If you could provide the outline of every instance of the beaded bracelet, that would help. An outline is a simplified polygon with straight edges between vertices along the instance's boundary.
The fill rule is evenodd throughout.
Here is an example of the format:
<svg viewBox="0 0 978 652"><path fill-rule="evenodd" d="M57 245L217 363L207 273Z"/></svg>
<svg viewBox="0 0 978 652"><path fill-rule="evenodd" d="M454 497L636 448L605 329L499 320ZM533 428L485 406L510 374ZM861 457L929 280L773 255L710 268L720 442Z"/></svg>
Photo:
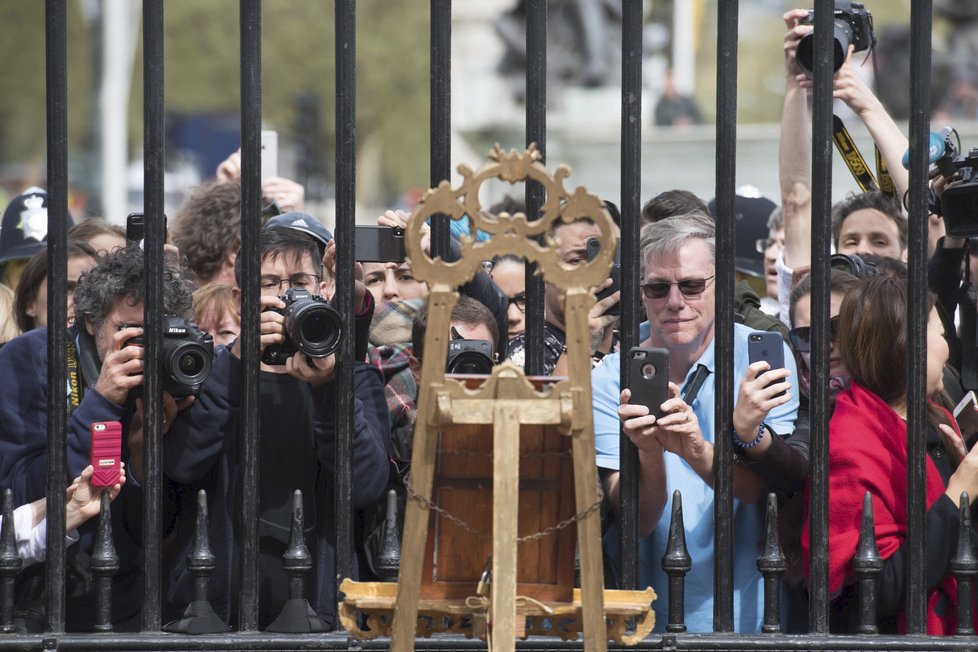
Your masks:
<svg viewBox="0 0 978 652"><path fill-rule="evenodd" d="M735 430L733 433L733 439L735 444L741 448L748 449L755 447L760 443L767 428L767 424L762 421L758 428L758 433L754 440L750 442L743 442L736 432Z"/></svg>

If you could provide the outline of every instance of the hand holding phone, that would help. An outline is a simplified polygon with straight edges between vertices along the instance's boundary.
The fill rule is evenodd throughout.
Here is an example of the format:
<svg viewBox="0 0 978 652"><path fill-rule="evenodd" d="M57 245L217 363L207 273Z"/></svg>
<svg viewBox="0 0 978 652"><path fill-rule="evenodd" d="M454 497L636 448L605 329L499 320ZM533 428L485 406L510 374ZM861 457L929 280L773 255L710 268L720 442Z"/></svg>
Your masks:
<svg viewBox="0 0 978 652"><path fill-rule="evenodd" d="M92 487L111 487L120 482L121 466L121 424L117 421L91 423L91 464L94 470L91 480Z"/></svg>

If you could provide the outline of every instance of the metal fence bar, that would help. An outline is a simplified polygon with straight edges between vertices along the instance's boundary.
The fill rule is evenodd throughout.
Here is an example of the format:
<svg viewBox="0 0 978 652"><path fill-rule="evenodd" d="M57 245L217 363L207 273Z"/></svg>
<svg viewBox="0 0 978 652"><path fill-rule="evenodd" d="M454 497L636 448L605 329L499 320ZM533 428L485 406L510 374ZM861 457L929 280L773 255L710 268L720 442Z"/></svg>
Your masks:
<svg viewBox="0 0 978 652"><path fill-rule="evenodd" d="M626 352L632 347L639 344L639 324L644 318L644 311L639 292L640 246L641 174L641 144L642 56L643 2L625 2L622 8L621 153L621 194L620 203L621 225L621 302L621 320L622 350ZM621 588L637 589L638 573L637 551L638 531L638 466L637 451L629 438L622 431L620 447L620 502L622 551L621 560ZM620 387L629 387L629 365L621 364Z"/></svg>
<svg viewBox="0 0 978 652"><path fill-rule="evenodd" d="M143 521L143 553L144 595L142 609L142 627L144 631L159 631L161 624L161 490L160 451L162 432L162 379L155 371L162 352L163 291L164 193L164 13L162 0L149 0L143 3L144 159L144 209L145 235L144 258L144 369L150 372L143 375L144 436Z"/></svg>
<svg viewBox="0 0 978 652"><path fill-rule="evenodd" d="M931 70L931 36L932 0L915 0L911 5L910 118L910 189L908 254L909 264L907 356L907 543L907 633L922 634L926 632L927 590L925 577L926 451L926 364L920 364L927 359L926 328L928 318L927 307L928 183L929 97Z"/></svg>
<svg viewBox="0 0 978 652"><path fill-rule="evenodd" d="M546 0L526 0L526 43L527 61L525 86L526 144L535 143L544 159L546 155L546 140L547 4ZM528 375L540 375L543 371L544 314L544 286L542 278L535 275L536 265L528 262L526 266L525 292L527 297L525 324L525 370ZM529 219L536 219L544 201L543 190L539 184L527 181L525 192L526 213Z"/></svg>
<svg viewBox="0 0 978 652"><path fill-rule="evenodd" d="M452 0L431 0L430 5L430 187L437 187L442 180L451 180L451 41L452 31L451 20ZM450 219L446 216L434 216L431 220L431 251L434 256L448 257L450 244Z"/></svg>
<svg viewBox="0 0 978 652"><path fill-rule="evenodd" d="M733 449L730 416L733 410L734 262L734 244L736 165L737 59L739 1L718 2L716 160L716 259L715 263L716 315L714 335L715 343L715 393L714 442L715 466L714 499L714 562L714 632L733 631L733 518L732 463Z"/></svg>
<svg viewBox="0 0 978 652"><path fill-rule="evenodd" d="M259 348L260 292L258 287L260 274L259 241L261 202L261 168L260 141L261 117L261 0L240 0L240 62L242 185L241 215L242 245L238 255L241 261L241 283L242 427L241 470L243 487L259 487L258 442L260 429L258 404ZM257 495L244 490L241 505L241 553L238 628L243 631L252 631L258 628L258 543L257 532L258 514Z"/></svg>
<svg viewBox="0 0 978 652"><path fill-rule="evenodd" d="M48 285L52 288L64 288L67 284L67 230L68 226L67 113L67 22L65 1L47 0L45 8L48 212ZM47 589L47 631L63 632L65 624L65 495L67 412L63 392L48 392L47 492L48 504L46 585ZM48 360L47 387L67 387L67 369L66 350L68 335L65 328L52 327L47 332ZM48 319L53 326L67 324L67 304L61 292L48 292Z"/></svg>
<svg viewBox="0 0 978 652"><path fill-rule="evenodd" d="M351 477L352 465L354 369L354 254L356 135L356 52L355 48L356 20L356 0L337 0L335 6L336 128L336 172L337 306L350 336L342 338L336 356L336 437L335 478L337 539L336 552L336 583L345 577L352 577L354 568L352 489Z"/></svg>
<svg viewBox="0 0 978 652"><path fill-rule="evenodd" d="M817 0L815 5L814 90L812 126L812 212L811 255L812 267L811 320L812 335L811 378L828 379L829 319L829 258L828 244L831 240L831 215L832 115L833 39L833 0ZM810 605L809 626L812 633L828 633L828 445L829 399L827 382L812 382L810 391L811 423L810 465L811 471L809 512L810 516Z"/></svg>

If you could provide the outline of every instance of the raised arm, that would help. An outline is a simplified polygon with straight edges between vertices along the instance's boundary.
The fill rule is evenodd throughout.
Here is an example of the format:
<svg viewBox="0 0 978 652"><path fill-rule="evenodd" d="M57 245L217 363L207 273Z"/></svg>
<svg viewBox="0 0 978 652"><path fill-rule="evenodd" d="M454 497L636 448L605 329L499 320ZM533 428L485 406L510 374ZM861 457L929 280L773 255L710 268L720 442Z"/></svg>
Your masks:
<svg viewBox="0 0 978 652"><path fill-rule="evenodd" d="M810 124L806 90L799 81L798 76L803 74L795 59L798 43L803 36L812 31L812 26L798 25L797 21L807 15L807 10L795 9L783 14L788 30L784 39L786 86L779 143L779 177L784 218L785 240L783 255L784 264L791 269L810 265L811 237L811 209L810 166L811 154L809 138Z"/></svg>

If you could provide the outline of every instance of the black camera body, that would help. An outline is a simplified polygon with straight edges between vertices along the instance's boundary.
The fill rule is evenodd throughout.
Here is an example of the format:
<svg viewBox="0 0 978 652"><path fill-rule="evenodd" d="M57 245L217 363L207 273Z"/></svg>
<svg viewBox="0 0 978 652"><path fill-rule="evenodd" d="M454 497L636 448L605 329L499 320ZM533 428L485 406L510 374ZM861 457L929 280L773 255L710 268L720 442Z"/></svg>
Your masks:
<svg viewBox="0 0 978 652"><path fill-rule="evenodd" d="M837 72L846 60L850 44L854 46L854 52L860 52L875 46L876 42L872 16L862 3L845 0L836 0L834 12L834 46L833 50L834 64L833 72ZM796 57L799 66L810 79L813 75L814 49L814 32L804 36L799 42ZM814 10L809 10L806 18L799 21L800 24L810 25L814 23Z"/></svg>
<svg viewBox="0 0 978 652"><path fill-rule="evenodd" d="M492 343L486 340L452 339L449 344L446 368L446 373L455 374L464 374L487 375L491 374L493 369L492 350Z"/></svg>
<svg viewBox="0 0 978 652"><path fill-rule="evenodd" d="M279 298L286 304L283 309L270 309L283 315L286 341L281 344L266 347L262 356L262 362L269 365L284 365L287 359L299 351L312 358L322 358L334 353L339 344L343 331L343 324L340 315L322 296L310 294L307 290L299 288L291 288Z"/></svg>
<svg viewBox="0 0 978 652"><path fill-rule="evenodd" d="M967 156L959 156L953 160L953 166L960 179L945 189L939 203L939 212L943 217L947 235L954 237L978 237L978 148L972 148Z"/></svg>
<svg viewBox="0 0 978 652"><path fill-rule="evenodd" d="M213 363L214 349L212 336L181 317L173 315L164 316L162 348L159 361L159 371L162 382L162 389L176 399L192 396L198 396L203 383L210 375ZM124 345L142 346L145 340L141 336L129 339Z"/></svg>

